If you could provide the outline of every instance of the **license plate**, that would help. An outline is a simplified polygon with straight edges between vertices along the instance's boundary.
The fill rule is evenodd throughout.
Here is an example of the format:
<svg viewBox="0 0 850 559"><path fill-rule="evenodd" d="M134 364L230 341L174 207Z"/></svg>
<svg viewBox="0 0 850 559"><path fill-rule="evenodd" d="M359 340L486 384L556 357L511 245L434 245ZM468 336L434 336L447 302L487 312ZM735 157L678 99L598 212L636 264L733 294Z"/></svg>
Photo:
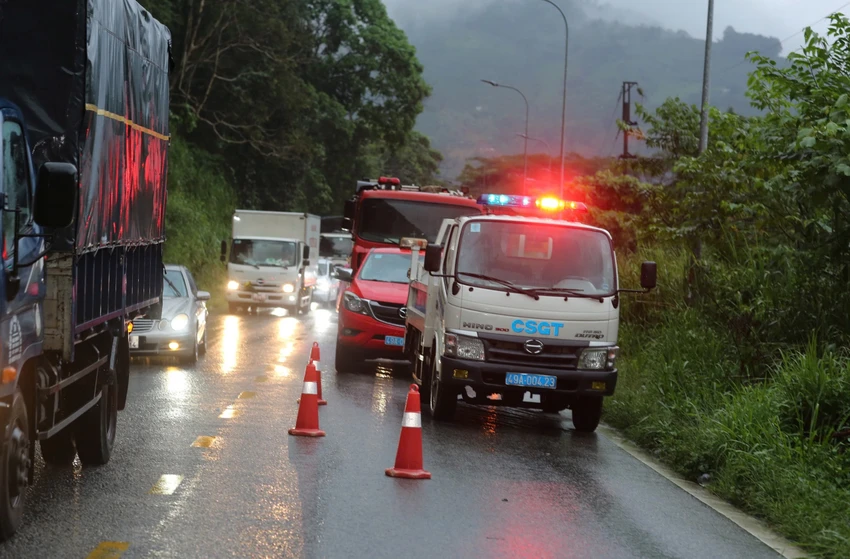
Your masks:
<svg viewBox="0 0 850 559"><path fill-rule="evenodd" d="M552 376L522 373L507 373L505 383L506 385L515 386L552 389L556 388L556 377Z"/></svg>
<svg viewBox="0 0 850 559"><path fill-rule="evenodd" d="M404 337L389 336L385 336L385 345L392 346L404 346Z"/></svg>
<svg viewBox="0 0 850 559"><path fill-rule="evenodd" d="M129 348L132 349L138 349L139 347L139 336L130 336L129 339Z"/></svg>
<svg viewBox="0 0 850 559"><path fill-rule="evenodd" d="M264 302L266 299L266 295L264 294L255 293L252 297L253 301L260 302Z"/></svg>

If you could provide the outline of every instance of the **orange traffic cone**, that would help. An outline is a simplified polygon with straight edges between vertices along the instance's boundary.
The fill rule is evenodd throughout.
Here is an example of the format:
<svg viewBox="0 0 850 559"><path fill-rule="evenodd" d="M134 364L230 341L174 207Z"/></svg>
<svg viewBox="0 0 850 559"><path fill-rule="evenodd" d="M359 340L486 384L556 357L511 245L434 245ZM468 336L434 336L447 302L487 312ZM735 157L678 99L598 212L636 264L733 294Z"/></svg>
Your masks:
<svg viewBox="0 0 850 559"><path fill-rule="evenodd" d="M322 394L322 377L320 367L320 352L318 343L314 342L311 350L310 359L314 364L317 372L318 384L318 405L327 405L327 401L324 400Z"/></svg>
<svg viewBox="0 0 850 559"><path fill-rule="evenodd" d="M305 377L302 390L302 396L299 400L300 404L295 428L289 430L289 435L317 437L325 436L325 432L319 429L318 404L318 390L317 381L318 375L314 365L311 363L306 366Z"/></svg>
<svg viewBox="0 0 850 559"><path fill-rule="evenodd" d="M386 475L393 477L415 479L431 479L431 474L423 469L420 399L418 385L411 384L406 403L397 455L394 467L386 470Z"/></svg>

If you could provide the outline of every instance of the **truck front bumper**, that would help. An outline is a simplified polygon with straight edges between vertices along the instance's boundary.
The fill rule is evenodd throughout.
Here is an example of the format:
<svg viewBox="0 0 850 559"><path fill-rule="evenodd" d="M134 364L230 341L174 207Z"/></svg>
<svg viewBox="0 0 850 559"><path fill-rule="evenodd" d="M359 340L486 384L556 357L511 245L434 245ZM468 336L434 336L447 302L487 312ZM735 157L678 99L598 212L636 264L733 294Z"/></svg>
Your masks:
<svg viewBox="0 0 850 559"><path fill-rule="evenodd" d="M483 361L465 360L443 356L441 362L440 381L451 386L471 386L473 390L481 390L502 393L519 393L530 392L540 394L550 394L566 396L585 395L608 396L613 395L617 383L618 373L616 369L611 371L550 369L530 366L508 365ZM556 377L556 388L512 386L506 384L506 373L523 373Z"/></svg>
<svg viewBox="0 0 850 559"><path fill-rule="evenodd" d="M279 307L296 306L298 303L298 297L296 293L270 292L263 292L259 293L243 291L228 291L226 294L226 299L228 303L240 304L246 307Z"/></svg>

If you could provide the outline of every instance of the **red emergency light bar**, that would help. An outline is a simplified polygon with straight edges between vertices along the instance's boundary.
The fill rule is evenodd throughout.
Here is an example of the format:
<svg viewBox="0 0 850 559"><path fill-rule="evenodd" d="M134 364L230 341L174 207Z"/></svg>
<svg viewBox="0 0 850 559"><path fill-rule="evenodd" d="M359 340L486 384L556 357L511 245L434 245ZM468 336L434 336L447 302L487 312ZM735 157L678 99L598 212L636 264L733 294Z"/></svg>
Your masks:
<svg viewBox="0 0 850 559"><path fill-rule="evenodd" d="M387 184L397 186L401 185L401 182L399 178L395 178L383 177L383 176L378 179L378 184L384 185Z"/></svg>

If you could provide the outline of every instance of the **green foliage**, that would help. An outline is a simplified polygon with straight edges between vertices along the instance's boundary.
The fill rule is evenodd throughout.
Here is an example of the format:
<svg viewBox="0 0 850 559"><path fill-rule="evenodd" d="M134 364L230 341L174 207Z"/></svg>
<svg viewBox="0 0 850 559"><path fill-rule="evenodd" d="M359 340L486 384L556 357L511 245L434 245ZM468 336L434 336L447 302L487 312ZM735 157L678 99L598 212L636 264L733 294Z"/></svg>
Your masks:
<svg viewBox="0 0 850 559"><path fill-rule="evenodd" d="M235 193L223 174L221 161L179 138L172 140L169 155L169 189L166 213L167 239L165 246L165 262L186 265L192 272L200 288L209 291L214 295L211 304L216 308L223 304L223 287L226 282L224 266L219 263L220 241L229 239L232 213L236 204Z"/></svg>

